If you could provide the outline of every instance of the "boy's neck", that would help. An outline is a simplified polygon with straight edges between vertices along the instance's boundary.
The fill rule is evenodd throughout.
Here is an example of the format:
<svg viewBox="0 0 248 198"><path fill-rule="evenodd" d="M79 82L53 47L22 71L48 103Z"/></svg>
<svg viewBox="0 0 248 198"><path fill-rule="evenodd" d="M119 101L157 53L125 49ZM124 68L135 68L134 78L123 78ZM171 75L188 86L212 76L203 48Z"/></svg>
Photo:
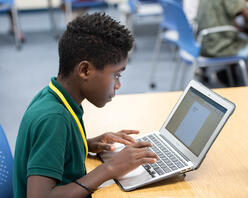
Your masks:
<svg viewBox="0 0 248 198"><path fill-rule="evenodd" d="M67 77L63 77L59 75L58 76L56 79L56 80L69 94L75 101L78 105L80 105L84 98L83 99L80 95L79 88L78 88L76 83L75 83L73 78Z"/></svg>

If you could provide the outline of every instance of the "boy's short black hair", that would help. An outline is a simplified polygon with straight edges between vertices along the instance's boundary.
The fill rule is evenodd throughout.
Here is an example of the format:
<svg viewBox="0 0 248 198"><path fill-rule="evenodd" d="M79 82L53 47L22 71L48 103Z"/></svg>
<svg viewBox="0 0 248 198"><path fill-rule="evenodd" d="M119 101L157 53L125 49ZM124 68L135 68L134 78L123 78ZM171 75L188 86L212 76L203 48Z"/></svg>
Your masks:
<svg viewBox="0 0 248 198"><path fill-rule="evenodd" d="M88 14L78 17L67 25L67 29L62 36L59 42L59 74L65 76L69 75L77 64L84 60L91 62L97 69L102 69L108 64L117 64L121 61L127 57L128 53L132 48L134 39L129 30L127 29L109 16L105 14L97 13L92 14Z"/></svg>

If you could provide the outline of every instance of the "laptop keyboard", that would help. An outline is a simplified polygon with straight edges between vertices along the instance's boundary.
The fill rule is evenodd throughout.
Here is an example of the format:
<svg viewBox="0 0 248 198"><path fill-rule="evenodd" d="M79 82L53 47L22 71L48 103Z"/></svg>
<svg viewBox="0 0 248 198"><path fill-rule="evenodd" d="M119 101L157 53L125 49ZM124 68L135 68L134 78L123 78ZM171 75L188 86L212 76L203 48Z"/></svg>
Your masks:
<svg viewBox="0 0 248 198"><path fill-rule="evenodd" d="M177 154L173 151L165 144L161 142L158 138L156 134L152 134L145 137L136 140L138 141L142 141L151 142L153 146L152 147L147 150L149 150L155 153L159 158L156 162L157 163L149 164L144 164L143 166L148 173L153 177L163 175L184 167L188 165L180 158L179 158Z"/></svg>

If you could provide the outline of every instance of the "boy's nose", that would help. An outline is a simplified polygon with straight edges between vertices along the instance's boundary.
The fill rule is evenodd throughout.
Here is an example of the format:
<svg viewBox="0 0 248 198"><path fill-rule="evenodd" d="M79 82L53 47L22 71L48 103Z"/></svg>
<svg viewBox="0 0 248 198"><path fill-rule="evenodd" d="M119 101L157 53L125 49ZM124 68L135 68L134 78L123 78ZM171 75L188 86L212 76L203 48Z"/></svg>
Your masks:
<svg viewBox="0 0 248 198"><path fill-rule="evenodd" d="M120 80L118 80L118 81L115 85L114 89L116 90L120 88L121 86Z"/></svg>

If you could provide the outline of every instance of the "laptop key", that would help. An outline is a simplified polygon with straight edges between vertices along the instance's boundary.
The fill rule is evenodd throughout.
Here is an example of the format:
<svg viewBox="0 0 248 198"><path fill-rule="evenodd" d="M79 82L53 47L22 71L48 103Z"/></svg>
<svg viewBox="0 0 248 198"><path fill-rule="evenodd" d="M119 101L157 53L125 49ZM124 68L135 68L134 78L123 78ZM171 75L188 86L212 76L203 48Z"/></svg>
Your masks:
<svg viewBox="0 0 248 198"><path fill-rule="evenodd" d="M156 172L154 171L149 171L148 173L154 178L156 176Z"/></svg>
<svg viewBox="0 0 248 198"><path fill-rule="evenodd" d="M157 167L153 169L160 175L164 174L164 173L161 168L157 166Z"/></svg>
<svg viewBox="0 0 248 198"><path fill-rule="evenodd" d="M163 174L163 172L161 168L155 163L153 164L151 164L151 166L159 175Z"/></svg>
<svg viewBox="0 0 248 198"><path fill-rule="evenodd" d="M165 165L161 167L165 172L166 173L168 173L172 171Z"/></svg>
<svg viewBox="0 0 248 198"><path fill-rule="evenodd" d="M151 166L149 164L146 164L142 165L147 171L151 169Z"/></svg>
<svg viewBox="0 0 248 198"><path fill-rule="evenodd" d="M178 168L174 165L173 165L169 167L173 170L177 170Z"/></svg>
<svg viewBox="0 0 248 198"><path fill-rule="evenodd" d="M148 166L144 166L144 168L150 173L148 174L154 175L151 173L155 171L158 175L160 175L171 172L172 171L180 169L185 166L186 166L186 163L177 156L175 152L168 148L167 145L161 143L157 138L157 136L150 135L146 137L144 137L140 140L145 141L147 141L153 143L153 145L152 147L147 150L149 150L157 154L159 158L157 162ZM152 166L152 170L151 168Z"/></svg>
<svg viewBox="0 0 248 198"><path fill-rule="evenodd" d="M144 141L148 141L149 143L149 139L147 137L143 137L142 140Z"/></svg>
<svg viewBox="0 0 248 198"><path fill-rule="evenodd" d="M184 165L180 162L176 162L175 165L180 168L184 167Z"/></svg>
<svg viewBox="0 0 248 198"><path fill-rule="evenodd" d="M180 160L180 161L184 166L188 166L187 165L184 161Z"/></svg>
<svg viewBox="0 0 248 198"><path fill-rule="evenodd" d="M143 165L142 165L147 172L154 178L156 173L155 171L152 171L151 166L149 164L145 164Z"/></svg>
<svg viewBox="0 0 248 198"><path fill-rule="evenodd" d="M165 173L162 171L163 170L159 168L159 169L154 170L160 175L163 175Z"/></svg>
<svg viewBox="0 0 248 198"><path fill-rule="evenodd" d="M152 168L157 168L159 166L155 163L154 163L152 164L151 165Z"/></svg>
<svg viewBox="0 0 248 198"><path fill-rule="evenodd" d="M186 167L182 164L179 164L177 166L180 168Z"/></svg>

